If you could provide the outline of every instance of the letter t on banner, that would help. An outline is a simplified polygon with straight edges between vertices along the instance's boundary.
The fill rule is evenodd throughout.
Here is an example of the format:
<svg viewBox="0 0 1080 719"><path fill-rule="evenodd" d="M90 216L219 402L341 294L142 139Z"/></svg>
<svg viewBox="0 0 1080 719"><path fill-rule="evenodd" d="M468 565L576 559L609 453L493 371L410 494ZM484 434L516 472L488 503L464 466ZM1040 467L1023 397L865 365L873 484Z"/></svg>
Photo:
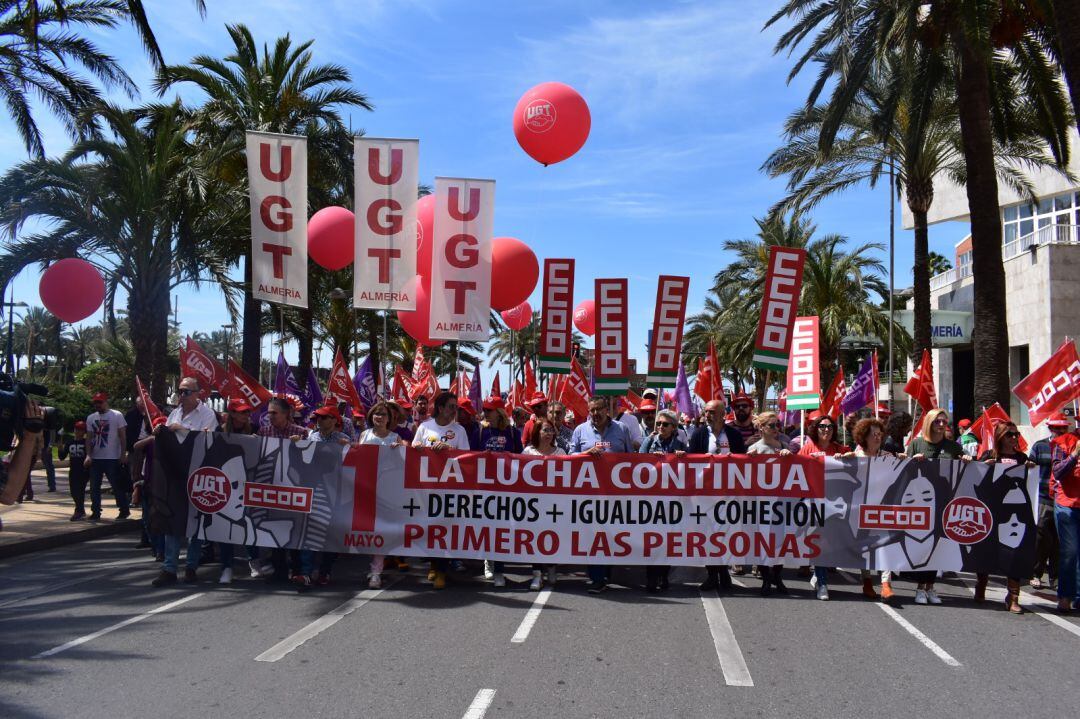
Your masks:
<svg viewBox="0 0 1080 719"><path fill-rule="evenodd" d="M554 374L567 374L571 373L573 296L575 261L571 259L546 259L544 263L543 302L541 317L541 327L540 348L537 366L539 371Z"/></svg>
<svg viewBox="0 0 1080 719"><path fill-rule="evenodd" d="M306 137L253 132L245 133L250 193L252 248L251 252L252 272L251 292L255 299L306 308L308 267L307 246L307 174Z"/></svg>
<svg viewBox="0 0 1080 719"><path fill-rule="evenodd" d="M628 326L628 283L626 279L595 279L596 340L594 373L596 395L625 395L629 387Z"/></svg>
<svg viewBox="0 0 1080 719"><path fill-rule="evenodd" d="M495 181L436 177L436 202L434 210L429 332L430 338L446 340L487 341L489 333L491 270L491 254Z"/></svg>
<svg viewBox="0 0 1080 719"><path fill-rule="evenodd" d="M752 359L752 365L758 368L783 372L787 369L792 339L792 329L798 309L806 251L798 248L771 246L762 300L761 310Z"/></svg>
<svg viewBox="0 0 1080 719"><path fill-rule="evenodd" d="M689 278L676 276L659 276L652 335L649 351L649 364L646 382L649 387L675 388L680 360L683 329L688 297Z"/></svg>
<svg viewBox="0 0 1080 719"><path fill-rule="evenodd" d="M415 311L416 307L415 287L416 265L416 214L419 141L360 137L354 139L355 206L356 212L354 282L354 308Z"/></svg>

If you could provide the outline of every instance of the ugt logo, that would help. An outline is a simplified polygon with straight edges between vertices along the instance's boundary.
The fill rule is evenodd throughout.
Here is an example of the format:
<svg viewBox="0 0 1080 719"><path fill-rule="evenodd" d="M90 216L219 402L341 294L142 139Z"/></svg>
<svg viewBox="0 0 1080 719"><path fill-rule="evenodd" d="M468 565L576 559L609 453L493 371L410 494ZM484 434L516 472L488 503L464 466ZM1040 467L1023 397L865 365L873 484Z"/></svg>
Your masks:
<svg viewBox="0 0 1080 719"><path fill-rule="evenodd" d="M190 501L198 511L209 514L217 513L227 505L231 496L231 484L226 474L218 468L205 466L197 469L190 474L187 484L187 490Z"/></svg>
<svg viewBox="0 0 1080 719"><path fill-rule="evenodd" d="M543 133L551 129L556 121L556 113L554 107L549 101L542 99L538 99L531 102L524 110L524 123L527 128L533 132L538 133Z"/></svg>
<svg viewBox="0 0 1080 719"><path fill-rule="evenodd" d="M974 497L957 497L947 504L944 511L943 529L947 537L960 544L968 545L977 543L985 539L990 533L993 527L993 517L988 507L980 500Z"/></svg>

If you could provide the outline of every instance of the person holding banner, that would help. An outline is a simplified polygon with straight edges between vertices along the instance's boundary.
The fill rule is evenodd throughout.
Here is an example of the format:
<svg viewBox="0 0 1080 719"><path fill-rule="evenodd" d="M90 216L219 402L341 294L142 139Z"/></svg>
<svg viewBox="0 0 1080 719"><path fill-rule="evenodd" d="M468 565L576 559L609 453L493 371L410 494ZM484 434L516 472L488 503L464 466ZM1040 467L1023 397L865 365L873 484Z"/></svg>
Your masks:
<svg viewBox="0 0 1080 719"><path fill-rule="evenodd" d="M1054 440L1068 432L1070 425L1069 419L1059 411L1047 419L1046 423L1051 435L1032 444L1031 457L1039 469L1039 502L1037 522L1037 552L1033 575L1030 584L1033 589L1043 589L1041 578L1045 571L1048 575L1051 588L1056 588L1059 556L1057 531L1054 525L1054 502L1049 492L1049 487L1052 468L1052 452Z"/></svg>
<svg viewBox="0 0 1080 719"><path fill-rule="evenodd" d="M573 436L573 429L567 425L567 413L566 406L561 402L556 401L549 403L548 414L548 418L554 425L557 429L556 443L563 453L568 453Z"/></svg>
<svg viewBox="0 0 1080 719"><path fill-rule="evenodd" d="M850 452L849 448L835 441L836 431L836 423L831 416L815 409L808 417L808 424L805 435L799 449L798 455L821 458L837 456ZM829 600L828 585L828 572L831 567L815 566L810 581L811 588L815 590L818 599L824 601Z"/></svg>
<svg viewBox="0 0 1080 719"><path fill-rule="evenodd" d="M366 418L367 429L362 432L357 444L364 445L372 444L394 448L401 446L403 442L400 436L389 428L395 416L389 402L381 401L374 404L368 411ZM368 588L373 590L382 589L382 574L385 562L385 555L379 554L372 554L368 577Z"/></svg>
<svg viewBox="0 0 1080 719"><path fill-rule="evenodd" d="M556 441L557 435L557 428L554 422L546 417L533 423L532 432L522 453L528 455L548 457L562 456L567 453L559 447ZM557 580L557 565L533 564L533 577L529 588L533 591L541 590L543 573L546 568L548 585L553 587Z"/></svg>
<svg viewBox="0 0 1080 719"><path fill-rule="evenodd" d="M756 435L761 437L747 448L746 455L768 455L789 456L793 453L782 443L781 425L779 417L775 412L762 412L753 418ZM774 589L781 594L787 594L787 589L782 580L783 564L773 566L759 565L756 570L762 581L761 588L761 596L768 596Z"/></svg>
<svg viewBox="0 0 1080 719"><path fill-rule="evenodd" d="M257 430L251 420L252 407L242 399L236 398L229 400L225 418L218 430L227 435L255 435ZM273 573L273 564L261 562L259 548L253 544L246 547L249 570L251 578L257 578L269 576ZM233 559L235 555L235 545L227 543L219 543L219 554L223 570L218 582L225 584L231 583Z"/></svg>
<svg viewBox="0 0 1080 719"><path fill-rule="evenodd" d="M654 423L654 432L646 437L639 450L643 454L673 455L680 457L686 454L687 446L678 435L678 418L676 413L670 410L661 410L656 416ZM669 587L670 565L646 565L646 591L651 593L661 591L666 591Z"/></svg>
<svg viewBox="0 0 1080 719"><path fill-rule="evenodd" d="M503 399L492 396L484 404L485 420L481 427L476 449L485 452L505 452L519 455L522 451L521 436L515 428L511 426L504 409ZM484 560L484 576L492 581L495 588L505 588L506 582L503 572L505 564L500 561ZM531 429L539 418L533 417L524 425ZM546 412L546 397L542 408Z"/></svg>
<svg viewBox="0 0 1080 719"><path fill-rule="evenodd" d="M688 452L692 454L715 454L720 455L745 454L747 450L740 432L725 424L723 402L714 399L706 403L703 412L705 422L694 430L689 443ZM698 588L705 590L731 590L732 584L729 568L725 565L707 566L707 579Z"/></svg>
<svg viewBox="0 0 1080 719"><path fill-rule="evenodd" d="M409 427L409 415L411 408L411 403L404 399L399 401L391 400L387 400L388 407L392 414L391 423L394 432L406 443L410 443L415 435L414 431Z"/></svg>
<svg viewBox="0 0 1080 719"><path fill-rule="evenodd" d="M1055 504L1055 522L1059 538L1058 612L1065 613L1080 607L1080 589L1077 584L1078 564L1080 560L1080 463L1080 439L1074 431L1054 438L1053 463L1050 492Z"/></svg>
<svg viewBox="0 0 1080 719"><path fill-rule="evenodd" d="M881 447L885 438L885 424L876 418L863 418L856 422L851 432L855 446L854 451L844 455L849 456L872 458L892 455ZM870 570L864 568L859 571L862 584L862 593L865 598L871 600L881 599L887 602L895 596L891 586L891 570L883 570L881 574L882 593L880 597L874 589Z"/></svg>

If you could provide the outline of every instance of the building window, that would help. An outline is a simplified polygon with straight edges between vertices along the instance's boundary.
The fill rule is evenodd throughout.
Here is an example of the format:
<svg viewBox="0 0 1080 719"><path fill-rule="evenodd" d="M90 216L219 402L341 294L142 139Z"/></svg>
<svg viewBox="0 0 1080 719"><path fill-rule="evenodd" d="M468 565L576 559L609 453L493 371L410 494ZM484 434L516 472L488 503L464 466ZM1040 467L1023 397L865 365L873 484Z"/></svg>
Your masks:
<svg viewBox="0 0 1080 719"><path fill-rule="evenodd" d="M1019 241L1026 247L1041 241L1049 241L1050 235L1042 232L1038 237L1029 237L1038 229L1046 228L1052 225L1080 226L1080 192L1075 193L1069 192L1041 199L1036 203L1025 203L1002 208L1003 241L1006 245ZM1059 241L1066 241L1073 230L1060 228L1056 231Z"/></svg>
<svg viewBox="0 0 1080 719"><path fill-rule="evenodd" d="M1054 198L1054 211L1066 210L1071 208L1073 199L1071 193L1064 193L1066 194L1059 195Z"/></svg>

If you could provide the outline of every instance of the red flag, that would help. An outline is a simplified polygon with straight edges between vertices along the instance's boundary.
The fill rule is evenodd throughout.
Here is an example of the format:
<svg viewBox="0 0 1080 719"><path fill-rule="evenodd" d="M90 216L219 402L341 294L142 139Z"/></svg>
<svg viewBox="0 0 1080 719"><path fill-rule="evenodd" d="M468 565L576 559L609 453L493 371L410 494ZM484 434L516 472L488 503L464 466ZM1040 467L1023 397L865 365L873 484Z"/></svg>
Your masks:
<svg viewBox="0 0 1080 719"><path fill-rule="evenodd" d="M151 399L145 389L138 376L136 376L137 389L140 397L142 400L146 414L150 421L151 429L166 422L166 417Z"/></svg>
<svg viewBox="0 0 1080 719"><path fill-rule="evenodd" d="M525 399L524 392L524 388L520 381L515 379L506 400L506 406L507 410L511 415L517 407L521 406Z"/></svg>
<svg viewBox="0 0 1080 719"><path fill-rule="evenodd" d="M241 398L257 411L265 407L272 397L271 392L260 384L257 380L244 371L234 360L230 359L228 363L228 376L221 394L228 399L235 398Z"/></svg>
<svg viewBox="0 0 1080 719"><path fill-rule="evenodd" d="M636 411L643 401L642 397L631 390L628 390L625 397L619 397L619 403L631 413Z"/></svg>
<svg viewBox="0 0 1080 719"><path fill-rule="evenodd" d="M326 396L327 400L333 398L338 402L346 402L353 411L366 411L359 397L340 350L336 352L333 366L328 380Z"/></svg>
<svg viewBox="0 0 1080 719"><path fill-rule="evenodd" d="M714 343L711 340L704 360L699 360L698 374L695 380L694 391L705 403L716 399L723 400L722 378L721 377Z"/></svg>
<svg viewBox="0 0 1080 719"><path fill-rule="evenodd" d="M469 393L471 388L472 382L468 372L464 370L460 370L451 383L449 391L454 394L460 401L469 397Z"/></svg>
<svg viewBox="0 0 1080 719"><path fill-rule="evenodd" d="M709 366L708 370L711 381L712 399L716 399L723 400L724 397L722 379L717 357L715 344L710 340L706 361Z"/></svg>
<svg viewBox="0 0 1080 719"><path fill-rule="evenodd" d="M523 364L524 384L524 398L532 398L537 390L537 382L531 360L525 359Z"/></svg>
<svg viewBox="0 0 1080 719"><path fill-rule="evenodd" d="M423 373L431 366L427 364L422 345L418 344L415 351L411 375L413 379L418 381L424 379Z"/></svg>
<svg viewBox="0 0 1080 719"><path fill-rule="evenodd" d="M186 347L180 347L180 354L181 376L193 376L200 382L202 399L206 399L210 390L215 390L224 395L224 390L228 377L226 369L202 349L198 344L189 337L186 340Z"/></svg>
<svg viewBox="0 0 1080 719"><path fill-rule="evenodd" d="M558 401L561 383L565 376L562 374L555 374L551 376L550 374L547 389L547 395L549 403Z"/></svg>
<svg viewBox="0 0 1080 719"><path fill-rule="evenodd" d="M830 417L837 418L841 403L846 392L846 386L843 369L839 369L821 402L820 411Z"/></svg>
<svg viewBox="0 0 1080 719"><path fill-rule="evenodd" d="M414 401L421 396L426 396L429 401L433 400L439 392L438 381L433 367L425 358L422 345L418 345L414 357L412 372L413 386L410 390L410 397Z"/></svg>
<svg viewBox="0 0 1080 719"><path fill-rule="evenodd" d="M981 439L988 423L992 434L993 426L1002 422L1007 422L1011 421L1009 414L1003 409L999 403L994 403L992 406L985 408L982 415L972 425L969 429L970 432ZM1018 446L1020 450L1026 452L1029 446L1022 435L1018 439Z"/></svg>
<svg viewBox="0 0 1080 719"><path fill-rule="evenodd" d="M392 398L396 401L404 401L411 402L416 383L408 373L398 364L395 369L391 394Z"/></svg>
<svg viewBox="0 0 1080 719"><path fill-rule="evenodd" d="M979 444L976 453L976 457L982 457L984 453L994 449L995 445L994 438L996 424L1002 421L991 416L984 407L982 415L976 423L970 428L976 435L979 439Z"/></svg>
<svg viewBox="0 0 1080 719"><path fill-rule="evenodd" d="M490 396L501 396L500 373L496 372L491 388Z"/></svg>
<svg viewBox="0 0 1080 719"><path fill-rule="evenodd" d="M937 406L937 398L933 375L931 354L928 349L924 349L920 363L904 388L905 393L909 394L925 412Z"/></svg>
<svg viewBox="0 0 1080 719"><path fill-rule="evenodd" d="M566 408L574 413L576 424L584 421L588 415L588 402L590 397L588 377L575 356L571 365L572 369L570 375L565 375L560 388L559 400Z"/></svg>
<svg viewBox="0 0 1080 719"><path fill-rule="evenodd" d="M1048 417L1061 409L1064 405L1080 396L1080 360L1075 343L1067 339L1048 360L1017 384L1012 391L1029 409L1029 414L1032 425L1037 426Z"/></svg>

